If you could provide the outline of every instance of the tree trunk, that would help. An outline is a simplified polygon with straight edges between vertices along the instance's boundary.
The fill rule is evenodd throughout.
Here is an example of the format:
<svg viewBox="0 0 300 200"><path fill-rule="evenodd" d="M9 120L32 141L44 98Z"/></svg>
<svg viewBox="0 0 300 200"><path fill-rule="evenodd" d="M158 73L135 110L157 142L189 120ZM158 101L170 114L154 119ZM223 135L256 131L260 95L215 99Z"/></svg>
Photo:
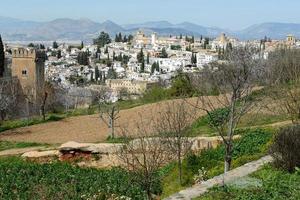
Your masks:
<svg viewBox="0 0 300 200"><path fill-rule="evenodd" d="M181 142L178 142L177 146L178 144L178 151L177 156L178 162L179 176L180 186L182 183L182 168L181 153Z"/></svg>

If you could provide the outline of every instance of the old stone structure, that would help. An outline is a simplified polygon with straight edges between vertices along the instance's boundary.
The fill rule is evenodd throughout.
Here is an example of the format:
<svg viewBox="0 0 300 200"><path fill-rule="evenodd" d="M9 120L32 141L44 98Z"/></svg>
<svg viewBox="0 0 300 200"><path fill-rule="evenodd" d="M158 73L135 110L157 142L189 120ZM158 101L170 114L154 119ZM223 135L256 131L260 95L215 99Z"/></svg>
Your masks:
<svg viewBox="0 0 300 200"><path fill-rule="evenodd" d="M5 117L21 117L33 115L38 114L39 110L39 106L44 92L44 64L45 58L43 52L32 48L17 48L12 50L12 54L11 63L8 63L10 60L7 60L6 67L7 71L9 70L9 74L7 73L5 78L0 79L1 86L7 88L2 88L2 92L0 95L0 99L3 104L10 99L14 99L15 101L11 107L14 107L13 113L8 113L10 109L3 109L3 112L7 112Z"/></svg>
<svg viewBox="0 0 300 200"><path fill-rule="evenodd" d="M31 49L19 48L17 49L13 49L12 54L12 66L11 64L12 77L16 77L18 78L24 94L32 103L37 102L39 98L38 98L43 92L45 79L44 76L44 56L43 52L37 50L32 48Z"/></svg>
<svg viewBox="0 0 300 200"><path fill-rule="evenodd" d="M143 94L146 90L158 84L156 82L142 81L137 80L119 79L108 79L106 83L107 83L108 87L112 89L112 91L116 92L120 92L123 88L124 89L129 93L127 94L134 94L139 95Z"/></svg>

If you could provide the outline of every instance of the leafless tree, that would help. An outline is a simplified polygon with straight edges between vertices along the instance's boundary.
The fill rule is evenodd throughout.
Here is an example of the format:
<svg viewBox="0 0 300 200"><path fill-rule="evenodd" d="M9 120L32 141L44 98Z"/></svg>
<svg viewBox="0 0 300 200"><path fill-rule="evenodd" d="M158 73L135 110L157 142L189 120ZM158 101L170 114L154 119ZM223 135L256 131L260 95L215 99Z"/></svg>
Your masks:
<svg viewBox="0 0 300 200"><path fill-rule="evenodd" d="M230 170L232 161L232 155L234 151L233 137L236 129L242 117L252 109L257 104L252 98L251 94L255 88L256 84L256 76L261 66L261 61L258 55L257 49L247 46L245 47L240 47L234 48L226 54L226 59L223 61L210 64L204 70L196 83L199 93L198 101L194 106L199 109L206 112L210 120L209 121L211 127L219 134L223 141L225 146L224 167L224 172L226 173ZM209 94L212 87L219 95L214 97L204 96L203 94Z"/></svg>
<svg viewBox="0 0 300 200"><path fill-rule="evenodd" d="M19 94L17 82L13 80L15 79L2 78L1 80L0 78L0 117L1 121L4 121L7 116L13 112L13 108L16 108L17 106L17 95Z"/></svg>
<svg viewBox="0 0 300 200"><path fill-rule="evenodd" d="M107 88L106 87L102 87L98 92L96 97L97 99L99 112L100 118L108 127L110 130L109 136L112 138L115 138L115 136L116 120L120 117L119 114L120 110L118 106L115 104L110 102L112 95L111 97L112 92Z"/></svg>
<svg viewBox="0 0 300 200"><path fill-rule="evenodd" d="M195 120L195 109L190 106L186 101L182 100L176 100L178 101L165 102L164 105L161 105L161 110L158 114L155 124L156 130L159 136L163 138L176 159L178 164L179 176L179 181L182 185L182 160L185 155L190 151L192 144L191 140L187 136L187 132L190 127L191 123Z"/></svg>
<svg viewBox="0 0 300 200"><path fill-rule="evenodd" d="M281 48L283 49L278 49L274 52L270 53L267 63L266 68L267 69L266 78L270 87L268 95L274 103L267 107L274 112L279 112L279 114L285 114L291 119L293 123L298 124L300 121L300 49L293 49ZM274 105L277 105L275 110Z"/></svg>
<svg viewBox="0 0 300 200"><path fill-rule="evenodd" d="M127 170L134 175L135 179L138 183L142 185L146 192L149 200L155 199L153 193L153 189L156 183L160 181L158 170L165 164L169 162L172 158L172 156L167 148L168 148L164 141L159 137L154 138L151 129L149 129L149 121L145 122L141 120L136 123L135 129L130 129L130 131L123 127L122 130L123 137L134 136L135 139L131 141L127 140L124 145L119 152L119 157L121 162L121 166ZM139 118L142 119L142 116ZM153 121L152 118L150 121Z"/></svg>

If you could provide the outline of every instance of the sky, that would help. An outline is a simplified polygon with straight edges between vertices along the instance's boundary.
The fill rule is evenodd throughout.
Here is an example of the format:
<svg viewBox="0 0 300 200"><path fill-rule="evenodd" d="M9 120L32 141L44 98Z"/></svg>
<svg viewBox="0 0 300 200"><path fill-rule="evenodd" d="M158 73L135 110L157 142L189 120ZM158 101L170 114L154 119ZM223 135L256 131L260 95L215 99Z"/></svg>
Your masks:
<svg viewBox="0 0 300 200"><path fill-rule="evenodd" d="M0 16L39 21L49 21L58 18L71 18L75 19L84 18L88 18L97 22L102 22L106 20L111 20L119 24L126 24L139 23L149 21L155 21L166 20L173 23L179 23L187 21L201 25L212 26L234 30L242 29L254 24L266 22L277 22L300 23L300 0L0 0Z"/></svg>

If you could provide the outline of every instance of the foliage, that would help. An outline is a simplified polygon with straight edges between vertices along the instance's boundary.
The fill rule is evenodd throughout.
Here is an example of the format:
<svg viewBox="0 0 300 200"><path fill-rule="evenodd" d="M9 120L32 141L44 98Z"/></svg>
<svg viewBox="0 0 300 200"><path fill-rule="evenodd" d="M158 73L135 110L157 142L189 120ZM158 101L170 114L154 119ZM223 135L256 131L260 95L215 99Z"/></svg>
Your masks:
<svg viewBox="0 0 300 200"><path fill-rule="evenodd" d="M88 52L79 52L77 59L78 63L81 65L89 65L89 57Z"/></svg>
<svg viewBox="0 0 300 200"><path fill-rule="evenodd" d="M98 38L94 39L94 41L93 41L95 45L97 45L101 47L103 47L107 44L111 43L111 40L109 34L104 32L101 32Z"/></svg>
<svg viewBox="0 0 300 200"><path fill-rule="evenodd" d="M4 72L5 58L4 47L1 35L0 36L0 77L3 77Z"/></svg>
<svg viewBox="0 0 300 200"><path fill-rule="evenodd" d="M300 125L294 125L296 126L292 126L281 129L274 139L274 142L270 149L271 154L274 158L275 160L274 164L279 168L286 170L289 172L294 172L296 167L300 167L300 152L299 154L300 146Z"/></svg>
<svg viewBox="0 0 300 200"><path fill-rule="evenodd" d="M2 151L10 149L24 148L29 147L41 146L42 145L37 143L33 143L17 142L1 141L0 142L0 151Z"/></svg>
<svg viewBox="0 0 300 200"><path fill-rule="evenodd" d="M213 188L207 193L201 197L194 200L263 200L273 200L286 199L295 200L299 199L300 193L300 184L299 186L300 179L300 175L295 173L294 174L290 174L286 172L278 170L268 165L262 169L252 175L252 177L256 178L262 181L262 187L255 187L251 186L244 189L242 188L240 189L232 186L224 188L218 187Z"/></svg>
<svg viewBox="0 0 300 200"><path fill-rule="evenodd" d="M180 186L178 183L176 173L178 173L176 167L174 167L165 175L163 183L164 183L163 196L167 196L181 189L185 186L191 186L194 182L194 176L198 173L199 169L204 168L207 172L208 178L211 178L224 172L223 165L225 148L223 144L214 149L205 150L198 154L191 153L184 159L183 164L183 186ZM242 138L234 141L235 149L233 153L233 167L237 167L242 165L248 162L255 160L264 155L267 151L266 145L268 145L268 143L272 138L273 134L269 131L260 129L255 129L253 130L248 130L241 132Z"/></svg>
<svg viewBox="0 0 300 200"><path fill-rule="evenodd" d="M195 91L191 83L191 81L188 75L189 74L179 73L172 81L172 85L170 89L170 95L176 97L190 97L194 95L195 93Z"/></svg>
<svg viewBox="0 0 300 200"><path fill-rule="evenodd" d="M114 168L109 170L85 169L61 163L45 164L40 164L25 162L16 158L11 158L7 159L1 159L0 166L0 199L32 199L33 197L36 199L90 199L95 196L102 196L102 199L107 199L107 197L113 194L117 196L126 196L135 200L145 199L145 194L137 183L132 181L133 177L128 173L118 168Z"/></svg>

